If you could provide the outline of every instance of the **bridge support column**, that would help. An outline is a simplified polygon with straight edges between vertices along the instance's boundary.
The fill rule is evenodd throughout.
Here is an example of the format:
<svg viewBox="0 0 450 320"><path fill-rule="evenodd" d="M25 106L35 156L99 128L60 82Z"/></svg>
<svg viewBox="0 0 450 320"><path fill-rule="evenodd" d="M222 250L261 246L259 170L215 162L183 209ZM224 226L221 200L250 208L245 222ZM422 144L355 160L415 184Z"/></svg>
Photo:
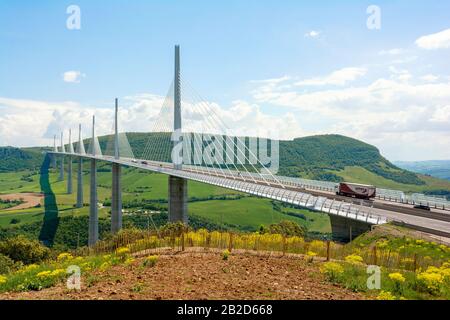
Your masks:
<svg viewBox="0 0 450 320"><path fill-rule="evenodd" d="M61 156L60 159L60 167L58 181L63 181L64 179L64 156Z"/></svg>
<svg viewBox="0 0 450 320"><path fill-rule="evenodd" d="M116 233L122 229L122 205L121 182L121 168L120 164L114 163L112 165L112 190L111 213L111 232Z"/></svg>
<svg viewBox="0 0 450 320"><path fill-rule="evenodd" d="M187 202L188 198L187 191L187 180L177 177L169 176L169 188L168 186L169 197L168 206L169 222L178 222L180 221L187 225L188 222L188 217Z"/></svg>
<svg viewBox="0 0 450 320"><path fill-rule="evenodd" d="M333 239L338 241L347 242L351 241L358 236L366 232L371 230L371 224L364 222L346 218L344 217L334 215L330 215L331 227L332 231Z"/></svg>
<svg viewBox="0 0 450 320"><path fill-rule="evenodd" d="M69 156L68 159L68 171L67 188L67 194L72 194L73 192L73 184L72 173L73 169L72 166L72 157Z"/></svg>
<svg viewBox="0 0 450 320"><path fill-rule="evenodd" d="M52 157L52 165L54 169L57 169L57 158L56 154L53 154Z"/></svg>
<svg viewBox="0 0 450 320"><path fill-rule="evenodd" d="M91 246L95 245L98 240L98 207L97 184L97 161L94 159L91 160L90 184L90 205L89 226L89 230L88 245Z"/></svg>
<svg viewBox="0 0 450 320"><path fill-rule="evenodd" d="M77 202L76 206L77 208L81 208L84 206L83 187L83 161L81 157L79 157L77 175Z"/></svg>

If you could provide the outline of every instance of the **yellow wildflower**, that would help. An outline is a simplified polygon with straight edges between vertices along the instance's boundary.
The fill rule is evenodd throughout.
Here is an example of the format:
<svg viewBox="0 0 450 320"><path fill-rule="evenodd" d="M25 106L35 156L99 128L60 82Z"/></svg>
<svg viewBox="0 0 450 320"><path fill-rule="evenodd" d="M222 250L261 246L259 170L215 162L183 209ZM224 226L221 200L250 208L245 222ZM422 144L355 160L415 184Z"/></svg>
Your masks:
<svg viewBox="0 0 450 320"><path fill-rule="evenodd" d="M401 283L405 282L405 280L404 276L400 273L396 272L398 273L393 273L389 274L389 278L395 282Z"/></svg>
<svg viewBox="0 0 450 320"><path fill-rule="evenodd" d="M69 261L67 260L72 260L73 258L72 254L68 253L62 253L58 255L57 260L58 262Z"/></svg>
<svg viewBox="0 0 450 320"><path fill-rule="evenodd" d="M439 292L444 281L444 277L441 273L441 270L435 267L429 267L426 271L422 272L417 275L417 279L418 283L422 288L427 290L428 291L433 294L435 294Z"/></svg>
<svg viewBox="0 0 450 320"><path fill-rule="evenodd" d="M125 255L129 253L130 251L131 250L127 247L120 247L122 248L118 248L116 251L116 254L121 255Z"/></svg>
<svg viewBox="0 0 450 320"><path fill-rule="evenodd" d="M38 273L36 276L39 278L44 278L51 277L51 275L52 271L46 270L48 271L43 271Z"/></svg>
<svg viewBox="0 0 450 320"><path fill-rule="evenodd" d="M148 266L152 267L155 266L158 260L158 256L154 255L153 255L146 257L143 263L144 266Z"/></svg>
<svg viewBox="0 0 450 320"><path fill-rule="evenodd" d="M362 257L355 254L352 254L345 257L345 261L350 263L353 264L361 264L363 263L363 259Z"/></svg>
<svg viewBox="0 0 450 320"><path fill-rule="evenodd" d="M335 262L325 262L320 268L320 272L326 275L326 277L331 281L335 281L338 276L344 272L344 268L339 264Z"/></svg>
<svg viewBox="0 0 450 320"><path fill-rule="evenodd" d="M56 277L60 277L66 274L66 271L63 269L56 269L51 272L51 276Z"/></svg>
<svg viewBox="0 0 450 320"><path fill-rule="evenodd" d="M377 297L377 300L395 300L396 298L391 292L387 291L381 291Z"/></svg>

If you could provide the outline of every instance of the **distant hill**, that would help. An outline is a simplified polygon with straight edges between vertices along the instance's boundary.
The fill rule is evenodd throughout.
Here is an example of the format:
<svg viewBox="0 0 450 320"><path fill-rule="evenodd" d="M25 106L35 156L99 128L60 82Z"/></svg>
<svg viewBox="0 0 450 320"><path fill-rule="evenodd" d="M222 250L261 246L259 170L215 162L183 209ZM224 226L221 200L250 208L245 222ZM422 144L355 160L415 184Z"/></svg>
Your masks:
<svg viewBox="0 0 450 320"><path fill-rule="evenodd" d="M390 162L382 156L377 148L371 145L355 139L339 135L320 135L300 138L289 141L280 141L280 164L279 175L298 177L328 181L348 181L375 184L380 187L398 189L406 191L417 192L439 190L450 190L450 182L418 174L402 169ZM42 148L20 149L8 147L0 149L0 172L39 168L42 161ZM170 135L166 133L127 133L128 141L136 157L142 157L149 146L153 146L162 137L168 141L170 140ZM99 141L104 154L112 154L112 136L101 136ZM158 159L169 160L170 148L161 152ZM87 138L84 142L87 150L91 140Z"/></svg>
<svg viewBox="0 0 450 320"><path fill-rule="evenodd" d="M0 147L0 172L9 172L27 170L34 170L38 169L42 165L43 159L43 153L42 155L43 148L26 148L22 149L13 147Z"/></svg>
<svg viewBox="0 0 450 320"><path fill-rule="evenodd" d="M395 165L406 170L431 176L442 179L450 180L450 160L433 160L429 161L410 161L412 162L404 161L399 161L395 162Z"/></svg>
<svg viewBox="0 0 450 320"><path fill-rule="evenodd" d="M360 167L382 177L399 183L408 184L421 185L426 184L417 175L397 167L382 156L376 147L355 139L339 135L321 135L295 139L292 141L282 141L280 144L280 174L291 176L303 176L311 179L341 181L342 177L335 171L341 171L348 167Z"/></svg>

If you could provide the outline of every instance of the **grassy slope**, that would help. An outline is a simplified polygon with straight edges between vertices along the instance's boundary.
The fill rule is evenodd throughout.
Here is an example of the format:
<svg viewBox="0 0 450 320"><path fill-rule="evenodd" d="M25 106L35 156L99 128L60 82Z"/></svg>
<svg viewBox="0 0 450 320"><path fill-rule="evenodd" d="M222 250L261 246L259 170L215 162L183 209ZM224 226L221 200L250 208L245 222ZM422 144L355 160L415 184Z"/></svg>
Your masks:
<svg viewBox="0 0 450 320"><path fill-rule="evenodd" d="M246 197L239 200L216 200L202 201L189 203L189 211L191 215L203 217L214 223L222 223L239 225L245 228L257 229L261 224L268 224L285 219L295 221L308 227L311 231L322 232L330 232L329 218L325 215L298 209L289 209L289 211L304 215L307 220L283 214L274 210L270 201L251 197ZM159 200L167 200L167 175L143 173L133 169L125 169L123 177L123 201L130 201L134 199ZM72 207L76 200L76 194L66 195L66 182L57 182L57 172L51 172L50 176L51 188L55 194L59 212L59 217L87 215L89 208L85 207L81 209L76 209ZM28 172L18 172L16 173L0 173L0 193L40 192L39 175L32 176L33 182L26 182L19 179ZM29 209L0 213L0 227L8 227L12 218L19 218L21 224L42 220L44 216L44 208L33 208ZM238 192L190 181L188 187L190 197L205 198L209 196L229 194L234 194ZM111 172L98 172L98 190L99 202L110 198ZM84 174L84 187L85 203L88 203L89 187L89 174ZM99 217L107 217L109 208L100 208ZM74 186L76 186L76 175L74 175ZM135 191L144 191L139 194Z"/></svg>
<svg viewBox="0 0 450 320"><path fill-rule="evenodd" d="M363 168L359 167L345 167L345 169L341 171L334 170L330 172L342 177L345 181L356 182L371 184L375 185L378 187L385 188L402 190L406 192L422 192L428 190L436 190L441 189L450 190L450 181L440 179L423 175L417 175L427 184L423 185L405 184L400 183L384 178L373 173Z"/></svg>
<svg viewBox="0 0 450 320"><path fill-rule="evenodd" d="M348 180L355 182L368 183L387 188L393 188L405 191L422 192L427 191L446 190L450 192L450 181L444 181L417 174L398 168L382 156L377 148L358 140L338 135L321 135L295 139L291 141L280 141L280 175L300 176L306 178L331 181ZM32 167L36 170L36 164L42 163L42 148L17 149L0 147L0 151L8 152L11 156L0 158L0 168L9 168L13 171L19 163ZM143 133L128 133L127 135L131 146L136 156L140 157L148 142L155 139L154 135ZM98 137L103 150L107 153L108 147L108 142L112 136ZM158 198L156 188L150 196ZM88 138L85 142L86 148L89 144ZM23 160L24 157L30 157L27 161ZM161 196L166 192L161 190Z"/></svg>
<svg viewBox="0 0 450 320"><path fill-rule="evenodd" d="M413 161L409 162L405 161L401 161L395 162L395 165L404 169L414 172L431 176L442 179L450 180L450 160L433 160L431 161Z"/></svg>

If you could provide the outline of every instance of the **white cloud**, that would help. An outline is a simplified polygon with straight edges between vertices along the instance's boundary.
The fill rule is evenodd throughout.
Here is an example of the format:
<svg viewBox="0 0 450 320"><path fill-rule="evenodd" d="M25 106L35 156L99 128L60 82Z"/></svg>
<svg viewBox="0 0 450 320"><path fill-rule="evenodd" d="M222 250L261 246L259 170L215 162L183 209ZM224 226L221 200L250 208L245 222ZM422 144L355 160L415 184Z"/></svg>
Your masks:
<svg viewBox="0 0 450 320"><path fill-rule="evenodd" d="M83 79L86 75L81 73L80 71L68 71L63 73L63 78L64 82L71 83L80 83L81 79L82 77Z"/></svg>
<svg viewBox="0 0 450 320"><path fill-rule="evenodd" d="M269 79L259 80L251 80L250 83L257 83L272 84L276 84L287 81L291 79L289 76L284 76L282 77Z"/></svg>
<svg viewBox="0 0 450 320"><path fill-rule="evenodd" d="M445 105L447 106L439 106L437 107L432 115L431 120L431 122L438 123L442 123L446 124L450 123L450 105Z"/></svg>
<svg viewBox="0 0 450 320"><path fill-rule="evenodd" d="M417 46L423 49L430 50L446 48L450 48L450 29L447 29L440 32L420 37L415 42Z"/></svg>
<svg viewBox="0 0 450 320"><path fill-rule="evenodd" d="M320 31L312 30L308 32L304 35L307 38L316 38L320 36L321 34L321 32Z"/></svg>
<svg viewBox="0 0 450 320"><path fill-rule="evenodd" d="M405 159L418 160L425 158L450 159L450 88L450 82L428 83L417 84L407 81L412 78L408 71L391 68L391 79L380 78L365 86L326 89L313 92L306 92L302 90L286 90L275 87L270 91L259 91L257 87L252 94L258 102L295 110L301 125L308 123L313 119L317 126L317 133L338 133L359 139L377 145L387 157L393 160Z"/></svg>
<svg viewBox="0 0 450 320"><path fill-rule="evenodd" d="M76 129L81 122L85 138L90 135L92 115L96 114L96 123L97 135L112 134L113 108L85 106L75 102L54 102L18 99L0 98L0 145L29 146L52 145L54 134L58 136L63 129L67 133L68 128ZM159 111L164 99L158 96L141 96L138 101L129 101L128 105L120 109L121 129L133 131L145 130L150 131L152 123Z"/></svg>
<svg viewBox="0 0 450 320"><path fill-rule="evenodd" d="M345 68L335 71L328 75L324 77L317 77L300 81L295 83L296 86L320 86L329 85L344 86L349 82L354 81L359 78L365 75L367 71L365 68L361 68L349 67L350 68Z"/></svg>
<svg viewBox="0 0 450 320"><path fill-rule="evenodd" d="M73 102L53 102L30 100L9 99L0 97L0 146L8 145L19 146L34 146L53 145L53 137L56 133L58 138L61 131L65 130L65 140L68 141L68 131L71 127L75 137L79 136L76 129L81 122L85 138L90 136L92 121L92 115L96 114L96 135L112 134L113 130L113 107L92 107ZM270 137L285 139L304 134L294 115L290 113L286 113L280 116L264 113L257 104L250 104L244 101L234 101L227 109L214 103L202 104L193 104L187 101L183 101L183 131L189 131L215 133L223 133L235 135ZM151 94L143 94L121 98L119 113L119 131L136 132L167 131L172 129L173 114L167 109L160 113L165 97ZM229 131L223 130L229 127Z"/></svg>
<svg viewBox="0 0 450 320"><path fill-rule="evenodd" d="M399 55L405 52L404 51L404 50L399 48L396 48L388 50L383 50L379 52L379 55Z"/></svg>
<svg viewBox="0 0 450 320"><path fill-rule="evenodd" d="M393 79L404 82L408 81L412 79L412 76L408 70L403 70L395 68L397 67L391 66L390 65L389 70L391 73L391 79Z"/></svg>
<svg viewBox="0 0 450 320"><path fill-rule="evenodd" d="M223 108L216 104L209 104L208 110L198 105L184 104L185 114L183 114L184 128L185 131L191 131L209 133L225 134L233 136L250 136L267 137L279 139L288 139L306 134L301 128L293 113L289 112L279 115L273 115L265 113L261 110L260 106L256 104L252 104L242 100L237 100L232 102L231 108ZM195 116L194 113L201 113L201 116Z"/></svg>
<svg viewBox="0 0 450 320"><path fill-rule="evenodd" d="M432 74L428 74L423 76L422 75L421 79L427 82L435 82L440 79L439 78L439 77Z"/></svg>
<svg viewBox="0 0 450 320"><path fill-rule="evenodd" d="M419 58L416 56L408 56L406 57L405 57L393 60L392 63L393 64L409 64L416 61Z"/></svg>

